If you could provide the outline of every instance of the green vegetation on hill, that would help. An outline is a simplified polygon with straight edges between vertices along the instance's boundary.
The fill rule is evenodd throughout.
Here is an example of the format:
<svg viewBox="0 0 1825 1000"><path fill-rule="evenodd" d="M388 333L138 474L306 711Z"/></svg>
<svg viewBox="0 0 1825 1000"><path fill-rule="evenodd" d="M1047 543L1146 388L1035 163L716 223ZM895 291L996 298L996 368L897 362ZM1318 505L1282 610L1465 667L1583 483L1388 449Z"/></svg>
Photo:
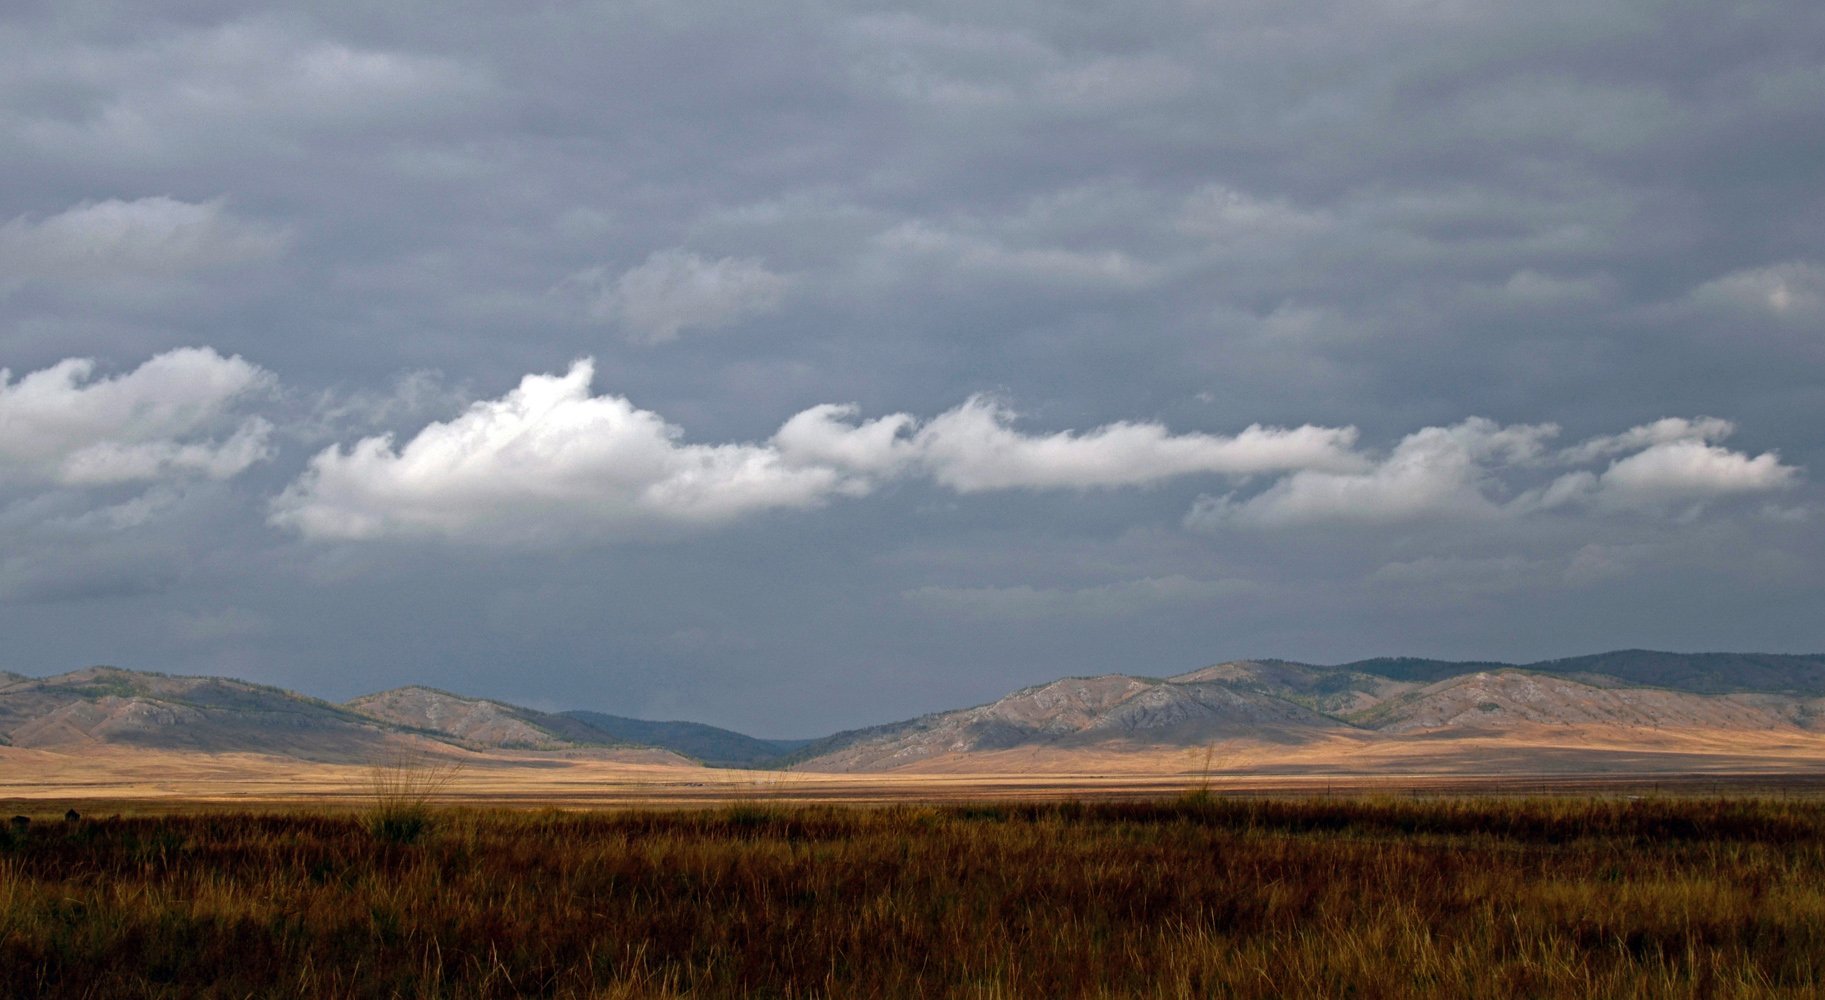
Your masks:
<svg viewBox="0 0 1825 1000"><path fill-rule="evenodd" d="M1642 650L1626 650L1530 664L1527 669L1560 674L1591 674L1614 678L1633 684L1669 688L1703 694L1758 692L1825 697L1825 655L1802 655L1715 653L1682 654Z"/></svg>
<svg viewBox="0 0 1825 1000"><path fill-rule="evenodd" d="M1522 664L1487 661L1450 661L1405 657L1385 657L1346 663L1330 669L1385 677L1393 680L1429 683L1474 672L1516 669L1559 675L1590 675L1642 686L1659 687L1701 694L1759 692L1817 696L1825 695L1825 654L1677 653L1643 650L1621 650L1604 653Z"/></svg>
<svg viewBox="0 0 1825 1000"><path fill-rule="evenodd" d="M25 830L0 829L0 996L668 997L842 996L1199 997L1818 997L1825 988L1825 803L1793 800L1231 800L1196 796L1179 802L1015 804L853 809L750 803L710 811L597 813L458 812L441 814L412 840L377 835L360 815L203 813L67 823L41 815Z"/></svg>
<svg viewBox="0 0 1825 1000"><path fill-rule="evenodd" d="M1492 661L1446 661L1406 657L1382 657L1348 663L1330 669L1346 673L1368 674L1398 681L1430 683L1469 673L1491 670L1511 669L1514 665Z"/></svg>

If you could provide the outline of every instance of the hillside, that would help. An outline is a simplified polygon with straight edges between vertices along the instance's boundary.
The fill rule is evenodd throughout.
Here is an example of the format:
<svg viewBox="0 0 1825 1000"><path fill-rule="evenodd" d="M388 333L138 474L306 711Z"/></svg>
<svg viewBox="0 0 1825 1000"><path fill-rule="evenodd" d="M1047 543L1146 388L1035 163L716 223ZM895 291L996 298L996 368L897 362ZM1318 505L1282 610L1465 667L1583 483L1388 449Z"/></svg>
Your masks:
<svg viewBox="0 0 1825 1000"><path fill-rule="evenodd" d="M322 763L367 765L404 756L445 755L460 752L588 750L613 758L643 763L683 765L691 763L674 753L630 744L573 719L481 699L469 699L426 688L403 688L338 705L280 689L228 678L177 676L107 667L92 667L46 678L0 678L0 746L65 754L115 749L210 754L257 754Z"/></svg>
<svg viewBox="0 0 1825 1000"><path fill-rule="evenodd" d="M361 697L346 703L348 709L390 724L429 733L475 749L508 749L551 750L591 746L626 746L630 743L567 716L547 713L488 699L471 698L424 686L407 686Z"/></svg>
<svg viewBox="0 0 1825 1000"><path fill-rule="evenodd" d="M763 739L705 724L685 721L649 721L584 710L574 710L562 714L600 732L627 742L666 749L714 766L733 766L742 767L764 765L782 758L809 744L810 740Z"/></svg>
<svg viewBox="0 0 1825 1000"><path fill-rule="evenodd" d="M1146 753L1232 741L1261 744L1297 744L1346 735L1363 737L1480 736L1559 730L1583 740L1622 744L1654 734L1815 734L1825 730L1825 657L1740 654L1674 654L1627 651L1528 665L1384 658L1328 667L1273 660L1230 661L1164 679L1116 675L1062 680L1026 688L986 705L833 735L802 748L786 762L803 770L878 770L926 764L942 758L993 755L1020 748L1058 753L1092 750Z"/></svg>
<svg viewBox="0 0 1825 1000"><path fill-rule="evenodd" d="M19 678L0 683L0 741L15 747L69 752L104 745L201 752L256 752L329 762L371 759L413 741L412 737L333 704L278 689L225 678L171 676L105 667L93 667L43 679Z"/></svg>
<svg viewBox="0 0 1825 1000"><path fill-rule="evenodd" d="M862 770L897 767L943 755L998 750L1033 744L1078 748L1112 744L1194 745L1218 733L1276 741L1292 741L1347 724L1290 700L1222 682L1166 682L1119 675L1071 678L1022 689L990 704L833 736L803 747L792 760L805 769Z"/></svg>
<svg viewBox="0 0 1825 1000"><path fill-rule="evenodd" d="M1766 750L1803 763L1825 743L1825 657L1726 653L1681 654L1631 650L1529 664L1380 658L1327 667L1273 659L1227 661L1165 678L1113 674L1056 680L1025 687L987 704L805 740L767 740L699 723L646 721L585 710L550 712L418 686L392 689L338 705L283 690L226 678L173 676L98 666L42 679L0 674L0 745L14 753L92 753L102 748L218 754L246 753L329 763L367 763L404 749L523 763L584 758L665 766L708 765L839 772L1090 767L1100 770L1180 768L1189 756L1219 745L1231 760L1322 769L1324 760L1379 760L1401 768L1446 767L1466 773L1495 760L1550 762L1555 771L1575 771L1603 754L1613 767L1673 752L1703 755L1724 746L1745 761Z"/></svg>
<svg viewBox="0 0 1825 1000"><path fill-rule="evenodd" d="M1754 692L1816 697L1825 696L1825 655L1799 655L1720 653L1681 654L1643 650L1628 650L1528 664L1533 671L1571 675L1586 674L1612 678L1643 686L1668 688L1702 694L1720 694Z"/></svg>

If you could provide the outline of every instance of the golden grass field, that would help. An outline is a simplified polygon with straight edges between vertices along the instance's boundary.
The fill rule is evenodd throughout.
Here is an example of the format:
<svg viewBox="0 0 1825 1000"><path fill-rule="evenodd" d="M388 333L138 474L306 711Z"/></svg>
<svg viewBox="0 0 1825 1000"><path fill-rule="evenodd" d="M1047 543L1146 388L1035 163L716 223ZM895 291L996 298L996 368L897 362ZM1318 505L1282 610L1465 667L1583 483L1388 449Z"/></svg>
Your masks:
<svg viewBox="0 0 1825 1000"><path fill-rule="evenodd" d="M1019 749L943 757L893 771L857 773L727 769L647 763L610 754L439 751L422 759L451 765L454 773L439 796L451 802L577 805L712 802L760 798L869 802L1042 797L1098 797L1172 794L1197 788L1226 791L1312 791L1390 788L1478 790L1617 787L1622 785L1750 783L1773 788L1825 778L1825 735L1748 733L1738 730L1619 731L1560 726L1456 737L1339 737L1289 744L1229 740L1192 748ZM318 802L361 798L371 783L374 763L329 764L253 754L203 754L100 746L62 753L0 746L0 799L232 802Z"/></svg>
<svg viewBox="0 0 1825 1000"><path fill-rule="evenodd" d="M1144 801L849 805L755 802L687 809L436 808L401 799L356 811L314 805L256 809L169 801L126 816L41 817L24 828L0 828L0 995L11 997L742 997L1367 997L1813 998L1825 993L1825 799L1786 796L1234 797L1194 794Z"/></svg>
<svg viewBox="0 0 1825 1000"><path fill-rule="evenodd" d="M1619 733L1555 728L1490 736L1339 739L1292 744L1228 741L1195 748L979 753L878 774L727 770L653 763L605 753L471 753L446 747L372 764L323 764L263 755L156 752L103 746L63 753L0 747L0 810L31 822L0 827L0 997L1387 997L1818 997L1825 991L1825 747L1810 737L1759 738L1740 732Z"/></svg>

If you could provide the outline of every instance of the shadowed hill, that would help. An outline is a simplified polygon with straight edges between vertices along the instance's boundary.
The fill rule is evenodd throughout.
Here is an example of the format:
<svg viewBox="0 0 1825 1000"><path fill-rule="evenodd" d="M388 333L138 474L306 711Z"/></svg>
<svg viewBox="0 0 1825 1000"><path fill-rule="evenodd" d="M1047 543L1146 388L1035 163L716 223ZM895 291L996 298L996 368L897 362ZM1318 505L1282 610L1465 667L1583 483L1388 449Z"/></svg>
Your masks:
<svg viewBox="0 0 1825 1000"><path fill-rule="evenodd" d="M1723 694L1749 692L1777 693L1814 697L1825 696L1825 655L1798 655L1735 653L1709 653L1687 654L1640 650L1626 650L1529 664L1528 669L1557 674L1588 674L1613 678L1644 686L1661 687L1703 694Z"/></svg>
<svg viewBox="0 0 1825 1000"><path fill-rule="evenodd" d="M755 766L768 764L794 752L813 741L807 740L763 739L705 724L685 721L650 721L576 709L562 714L611 736L634 743L663 748L712 765L723 766Z"/></svg>

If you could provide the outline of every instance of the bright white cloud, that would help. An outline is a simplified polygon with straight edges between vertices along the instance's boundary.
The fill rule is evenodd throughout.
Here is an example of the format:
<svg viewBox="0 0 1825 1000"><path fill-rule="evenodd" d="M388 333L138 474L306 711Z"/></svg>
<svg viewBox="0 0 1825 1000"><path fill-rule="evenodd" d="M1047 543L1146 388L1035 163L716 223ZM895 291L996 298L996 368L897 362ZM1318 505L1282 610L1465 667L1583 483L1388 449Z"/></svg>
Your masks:
<svg viewBox="0 0 1825 1000"><path fill-rule="evenodd" d="M1088 488L1138 485L1196 473L1238 475L1306 468L1342 470L1358 467L1360 460L1350 452L1356 429L1307 426L1290 429L1251 426L1235 436L1195 434L1174 435L1160 424L1119 422L1082 433L1064 432L1041 436L1023 435L1010 426L1014 415L990 399L978 396L930 421L916 432L912 449L929 474L942 484L963 493L1005 489Z"/></svg>
<svg viewBox="0 0 1825 1000"><path fill-rule="evenodd" d="M833 494L865 490L866 484L827 466L788 463L774 446L747 444L703 445L680 443L681 430L617 395L592 396L593 362L584 359L563 375L527 375L518 387L498 399L479 401L451 421L430 424L398 449L390 436L366 437L347 450L332 446L316 456L303 476L275 500L271 520L313 537L361 539L392 535L428 535L519 542L564 538L579 532L620 537L675 524L714 524L760 509L812 507Z"/></svg>
<svg viewBox="0 0 1825 1000"><path fill-rule="evenodd" d="M137 199L85 202L43 220L21 215L0 226L0 291L33 280L80 283L128 279L166 280L201 270L232 266L279 255L288 243L285 230L234 217L220 200L193 203L161 196Z"/></svg>
<svg viewBox="0 0 1825 1000"><path fill-rule="evenodd" d="M796 466L828 465L875 475L894 475L918 458L918 449L907 433L916 423L910 415L898 414L859 423L850 423L860 411L855 405L822 404L806 410L789 419L775 435L774 442L788 462Z"/></svg>
<svg viewBox="0 0 1825 1000"><path fill-rule="evenodd" d="M367 437L347 449L327 448L273 505L272 521L313 537L358 539L394 535L422 535L533 542L585 533L619 538L668 526L716 524L759 510L814 507L836 496L860 496L890 478L923 475L961 493L1008 489L1081 489L1143 484L1189 474L1242 475L1307 467L1350 468L1358 461L1349 452L1354 429L1252 427L1233 437L1200 434L1174 435L1158 424L1116 423L1079 434L1025 435L1012 428L1010 412L979 396L923 424L905 413L859 422L855 406L820 405L794 415L766 442L712 445L683 443L681 430L621 397L591 395L593 363L582 360L565 375L531 375L499 399L480 401L451 421L430 424L400 447L390 436Z"/></svg>
<svg viewBox="0 0 1825 1000"><path fill-rule="evenodd" d="M1617 461L1598 478L1595 500L1601 505L1629 509L1660 509L1695 504L1732 495L1765 493L1785 488L1795 482L1799 470L1782 464L1774 451L1754 456L1693 440L1683 440L1658 444Z"/></svg>
<svg viewBox="0 0 1825 1000"><path fill-rule="evenodd" d="M69 359L13 380L11 371L0 369L0 481L83 486L197 476L223 480L268 457L270 425L262 418L240 414L241 403L274 384L270 374L238 357L224 357L207 348L185 348L156 355L131 372L108 378L94 378L95 364L91 359Z"/></svg>
<svg viewBox="0 0 1825 1000"><path fill-rule="evenodd" d="M758 258L726 257L711 259L685 250L659 251L607 284L599 273L581 276L582 282L598 286L589 308L594 317L619 324L634 342L659 343L675 339L682 331L719 329L778 308L790 285L790 279L767 269Z"/></svg>
<svg viewBox="0 0 1825 1000"><path fill-rule="evenodd" d="M271 521L311 537L353 539L416 535L534 545L584 536L616 538L719 524L760 511L813 508L838 497L860 497L893 480L925 479L960 494L1013 490L1079 490L1143 486L1185 476L1276 477L1258 492L1203 496L1187 516L1187 526L1207 531L1234 525L1277 527L1325 522L1396 523L1427 519L1488 520L1560 510L1667 512L1786 486L1799 475L1772 453L1752 457L1714 444L1732 428L1718 419L1667 419L1553 452L1554 425L1501 425L1483 418L1415 431L1380 458L1357 450L1355 428L1249 426L1235 435L1172 432L1158 423L1117 422L1083 431L1025 434L1008 408L981 395L925 421L901 412L864 421L854 405L825 404L804 409L762 442L713 444L686 443L682 429L618 396L592 394L593 362L584 359L563 375L529 375L502 397L475 402L453 420L431 423L402 444L387 434L324 450L272 505Z"/></svg>
<svg viewBox="0 0 1825 1000"><path fill-rule="evenodd" d="M1406 437L1385 458L1360 471L1298 470L1246 498L1235 493L1201 497L1184 519L1189 528L1211 531L1230 526L1277 527L1325 523L1409 523L1427 519L1495 519L1580 507L1606 512L1692 512L1720 498L1777 491L1797 481L1799 469L1782 464L1774 452L1753 456L1711 443L1728 436L1734 427L1718 418L1667 418L1614 435L1596 437L1549 455L1546 444L1558 431L1553 425L1503 425L1474 417L1454 426L1427 428ZM1569 465L1588 465L1611 459L1605 469L1583 468L1540 480L1540 470Z"/></svg>
<svg viewBox="0 0 1825 1000"><path fill-rule="evenodd" d="M1563 461L1576 464L1639 450L1652 446L1683 442L1709 443L1724 440L1734 433L1734 425L1727 421L1710 417L1691 418L1664 418L1645 425L1638 426L1620 434L1595 437L1566 450L1560 455Z"/></svg>

